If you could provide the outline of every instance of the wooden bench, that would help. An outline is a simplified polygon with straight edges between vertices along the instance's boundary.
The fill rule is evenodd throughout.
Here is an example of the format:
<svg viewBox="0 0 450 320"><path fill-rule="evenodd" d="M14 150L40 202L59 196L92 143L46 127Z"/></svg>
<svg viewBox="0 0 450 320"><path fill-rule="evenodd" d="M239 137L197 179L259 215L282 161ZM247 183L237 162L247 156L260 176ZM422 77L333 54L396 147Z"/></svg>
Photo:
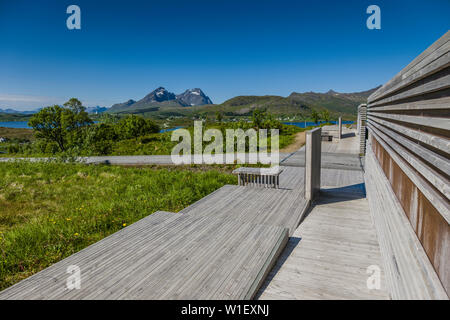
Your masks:
<svg viewBox="0 0 450 320"><path fill-rule="evenodd" d="M279 188L279 176L283 170L279 166L275 166L270 168L259 168L241 167L234 170L233 173L238 175L238 185L242 186L246 185L253 186L268 188Z"/></svg>
<svg viewBox="0 0 450 320"><path fill-rule="evenodd" d="M332 141L333 138L333 134L329 132L322 132L321 137L322 141Z"/></svg>

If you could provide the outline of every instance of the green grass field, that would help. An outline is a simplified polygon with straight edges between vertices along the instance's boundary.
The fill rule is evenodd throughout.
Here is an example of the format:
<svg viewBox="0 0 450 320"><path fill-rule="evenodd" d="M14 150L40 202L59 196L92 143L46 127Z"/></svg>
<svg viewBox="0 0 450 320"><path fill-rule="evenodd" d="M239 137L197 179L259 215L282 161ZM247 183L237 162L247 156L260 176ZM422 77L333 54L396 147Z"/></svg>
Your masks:
<svg viewBox="0 0 450 320"><path fill-rule="evenodd" d="M19 281L158 210L177 212L224 185L237 183L236 177L229 174L234 166L216 166L209 169L192 167L130 167L51 163L32 163L17 162L0 164L0 290Z"/></svg>

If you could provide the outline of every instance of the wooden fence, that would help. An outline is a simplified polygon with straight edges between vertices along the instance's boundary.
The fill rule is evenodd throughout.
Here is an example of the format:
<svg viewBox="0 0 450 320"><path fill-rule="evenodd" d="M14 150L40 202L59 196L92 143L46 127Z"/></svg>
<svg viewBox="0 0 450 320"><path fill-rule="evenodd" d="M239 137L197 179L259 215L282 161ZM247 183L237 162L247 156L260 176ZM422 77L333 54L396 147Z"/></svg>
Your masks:
<svg viewBox="0 0 450 320"><path fill-rule="evenodd" d="M450 293L450 204L450 185L449 181L450 163L450 30L403 69L397 75L368 98L367 113L367 126L369 131L366 161L366 171L369 201L379 208L374 210L374 219L377 229L382 252L386 262L387 276L394 298L445 298L445 292ZM379 179L387 180L390 189L375 187L385 183ZM401 209L403 218L396 217L396 207ZM390 208L383 210L378 209L391 202ZM383 178L376 174L378 169L384 174ZM387 193L396 194L392 200ZM361 134L362 141L366 138Z"/></svg>

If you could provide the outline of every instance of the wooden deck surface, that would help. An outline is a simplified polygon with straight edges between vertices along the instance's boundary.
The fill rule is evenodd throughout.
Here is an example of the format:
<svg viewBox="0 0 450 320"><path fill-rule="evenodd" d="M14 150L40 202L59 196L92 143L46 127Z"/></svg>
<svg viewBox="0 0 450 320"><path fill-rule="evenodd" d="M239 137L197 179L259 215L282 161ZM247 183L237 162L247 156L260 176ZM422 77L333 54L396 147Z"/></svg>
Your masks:
<svg viewBox="0 0 450 320"><path fill-rule="evenodd" d="M193 216L206 216L226 220L233 220L242 223L252 223L264 225L284 227L289 229L289 234L292 234L297 227L306 209L308 204L303 195L302 190L297 189L293 190L285 189L267 189L254 187L226 185L215 192L179 212Z"/></svg>
<svg viewBox="0 0 450 320"><path fill-rule="evenodd" d="M256 297L263 299L389 299L384 276L383 264L376 232L372 220L365 192L363 167L357 154L359 142L354 135L346 133L340 142L322 142L322 152L321 193L318 201L314 203L309 213L292 235L286 248ZM368 290L367 285L368 274L366 269L372 265L379 266L381 273L381 290ZM282 164L287 165L285 174L292 172L300 172L305 163L300 150L286 159Z"/></svg>
<svg viewBox="0 0 450 320"><path fill-rule="evenodd" d="M360 171L363 165L363 164L359 156L351 154L343 153L334 153L326 152L322 151L322 168L332 169L353 170ZM305 153L303 148L297 152L284 159L281 163L282 166L286 166L305 167Z"/></svg>
<svg viewBox="0 0 450 320"><path fill-rule="evenodd" d="M336 188L324 193L319 201L291 237L287 246L259 293L258 299L295 299L299 300L312 299L388 299L389 295L386 291L382 262L375 230L370 215L367 200L364 196L363 188L353 187L344 187L342 191ZM379 266L381 271L381 290L368 290L366 283L368 277L367 268L372 265Z"/></svg>
<svg viewBox="0 0 450 320"><path fill-rule="evenodd" d="M157 212L65 259L1 292L0 299L252 299L288 239L287 228L240 223L235 221L185 215L175 213ZM72 265L78 265L81 270L81 288L69 290L65 287L68 276L67 268Z"/></svg>
<svg viewBox="0 0 450 320"><path fill-rule="evenodd" d="M364 183L364 174L362 170L354 171L350 173L345 169L337 169L321 168L321 187L349 186ZM282 166L283 171L280 175L280 189L298 190L300 193L304 193L304 167Z"/></svg>

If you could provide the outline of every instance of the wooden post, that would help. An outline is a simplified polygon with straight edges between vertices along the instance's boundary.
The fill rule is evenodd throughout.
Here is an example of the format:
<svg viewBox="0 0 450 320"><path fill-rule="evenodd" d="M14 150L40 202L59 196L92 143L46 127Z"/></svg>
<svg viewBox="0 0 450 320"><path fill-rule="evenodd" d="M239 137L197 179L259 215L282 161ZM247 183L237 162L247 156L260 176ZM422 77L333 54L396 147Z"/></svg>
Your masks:
<svg viewBox="0 0 450 320"><path fill-rule="evenodd" d="M314 129L306 132L305 163L305 198L308 200L313 200L317 194L320 189L321 162L321 127Z"/></svg>
<svg viewBox="0 0 450 320"><path fill-rule="evenodd" d="M366 149L366 131L367 111L367 105L365 104L361 104L358 108L358 110L359 128L358 129L360 137L360 154L364 156Z"/></svg>
<svg viewBox="0 0 450 320"><path fill-rule="evenodd" d="M338 139L341 140L342 136L342 117L339 117L338 122Z"/></svg>
<svg viewBox="0 0 450 320"><path fill-rule="evenodd" d="M356 135L359 135L360 133L360 114L358 109L357 116L357 128Z"/></svg>

